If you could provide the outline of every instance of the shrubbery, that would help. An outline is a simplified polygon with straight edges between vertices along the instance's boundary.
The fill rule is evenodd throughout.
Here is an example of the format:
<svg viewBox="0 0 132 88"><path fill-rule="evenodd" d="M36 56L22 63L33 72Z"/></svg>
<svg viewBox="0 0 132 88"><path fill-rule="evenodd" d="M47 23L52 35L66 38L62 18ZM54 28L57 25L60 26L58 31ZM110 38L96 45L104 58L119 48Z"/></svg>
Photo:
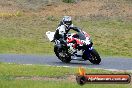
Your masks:
<svg viewBox="0 0 132 88"><path fill-rule="evenodd" d="M77 1L75 0L63 0L63 2L68 3L73 3Z"/></svg>

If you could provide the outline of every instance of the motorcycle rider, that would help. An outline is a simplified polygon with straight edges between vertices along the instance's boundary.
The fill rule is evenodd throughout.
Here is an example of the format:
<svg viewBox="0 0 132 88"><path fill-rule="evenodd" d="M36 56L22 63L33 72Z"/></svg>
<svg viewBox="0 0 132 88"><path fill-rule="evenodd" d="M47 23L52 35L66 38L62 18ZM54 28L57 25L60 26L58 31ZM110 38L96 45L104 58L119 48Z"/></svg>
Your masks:
<svg viewBox="0 0 132 88"><path fill-rule="evenodd" d="M60 22L56 30L54 35L54 39L53 40L58 47L59 48L65 47L66 45L66 51L67 53L69 48L71 48L67 46L67 40L66 42L67 37L67 33L71 30L73 30L77 32L80 32L80 29L77 27L73 26L72 22L72 18L69 16L64 16ZM79 47L79 43L78 45L76 41L72 41L71 39L71 43L75 44L73 46L74 49L73 54L77 53L77 49L81 49ZM78 34L74 34L76 35L72 35L77 38L78 36L79 38ZM77 59L76 55L75 57L74 55L74 59ZM61 53L61 49L57 49L60 50ZM62 46L63 43L64 46Z"/></svg>
<svg viewBox="0 0 132 88"><path fill-rule="evenodd" d="M79 31L77 27L74 27L72 23L72 19L71 16L64 16L60 22L57 28L54 36L54 40L52 41L58 40L61 42L59 43L66 45L67 44L66 39L66 34L72 29L78 32Z"/></svg>

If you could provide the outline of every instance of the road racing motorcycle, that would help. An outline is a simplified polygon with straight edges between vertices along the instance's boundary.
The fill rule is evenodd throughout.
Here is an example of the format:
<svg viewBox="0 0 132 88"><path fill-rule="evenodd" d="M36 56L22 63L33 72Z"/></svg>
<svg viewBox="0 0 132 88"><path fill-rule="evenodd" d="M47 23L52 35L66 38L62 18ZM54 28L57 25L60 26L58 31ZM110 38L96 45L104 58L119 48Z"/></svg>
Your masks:
<svg viewBox="0 0 132 88"><path fill-rule="evenodd" d="M91 39L89 34L84 31L83 31L79 28L78 27L78 32L76 33L67 33L66 39L65 43L66 41L66 44L59 43L61 42L58 40L53 41L55 32L51 32L51 31L46 32L46 34L48 38L51 42L54 42L54 52L55 54L58 58L59 59L63 62L66 63L70 63L71 60L85 61L89 60L91 63L95 64L99 64L101 61L100 55L98 53L93 47L93 43Z"/></svg>

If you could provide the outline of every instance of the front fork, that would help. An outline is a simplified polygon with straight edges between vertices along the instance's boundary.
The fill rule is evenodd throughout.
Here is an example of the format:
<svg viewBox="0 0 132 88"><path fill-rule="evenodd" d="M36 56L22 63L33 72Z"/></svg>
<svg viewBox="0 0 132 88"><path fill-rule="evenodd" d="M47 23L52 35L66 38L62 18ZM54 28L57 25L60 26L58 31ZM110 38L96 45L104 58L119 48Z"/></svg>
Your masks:
<svg viewBox="0 0 132 88"><path fill-rule="evenodd" d="M86 59L88 60L88 59L92 58L90 54L93 49L93 47L89 47L91 48L86 49L83 54L86 55Z"/></svg>

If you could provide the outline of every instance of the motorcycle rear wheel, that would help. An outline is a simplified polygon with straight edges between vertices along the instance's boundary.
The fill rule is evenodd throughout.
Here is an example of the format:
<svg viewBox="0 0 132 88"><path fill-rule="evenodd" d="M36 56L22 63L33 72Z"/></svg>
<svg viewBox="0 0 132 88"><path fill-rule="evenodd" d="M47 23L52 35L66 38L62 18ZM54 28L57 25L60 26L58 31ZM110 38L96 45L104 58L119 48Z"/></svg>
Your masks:
<svg viewBox="0 0 132 88"><path fill-rule="evenodd" d="M55 46L54 49L55 54L58 58L60 60L65 63L70 63L71 59L71 55L65 52L66 53L59 52L58 47ZM61 53L63 54L65 55L61 55Z"/></svg>

